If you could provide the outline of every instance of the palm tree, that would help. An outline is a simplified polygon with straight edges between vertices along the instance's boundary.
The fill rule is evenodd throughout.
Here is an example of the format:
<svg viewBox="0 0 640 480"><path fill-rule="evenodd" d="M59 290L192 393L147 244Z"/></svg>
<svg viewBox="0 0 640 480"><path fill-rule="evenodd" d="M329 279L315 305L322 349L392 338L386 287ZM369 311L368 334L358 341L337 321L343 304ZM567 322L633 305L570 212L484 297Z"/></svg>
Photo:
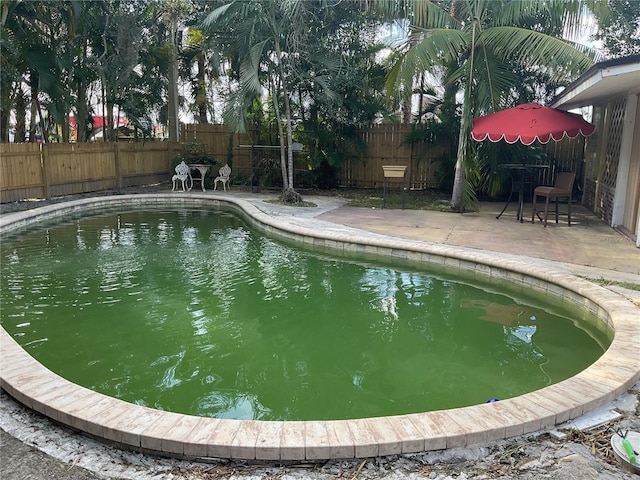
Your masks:
<svg viewBox="0 0 640 480"><path fill-rule="evenodd" d="M178 112L179 108L178 79L178 27L183 15L190 10L192 6L189 0L169 0L161 4L160 9L162 22L168 27L168 76L168 119L169 141L177 142L179 138L179 119Z"/></svg>
<svg viewBox="0 0 640 480"><path fill-rule="evenodd" d="M182 53L182 61L184 65L182 76L188 79L191 87L191 92L193 99L192 110L195 118L198 123L208 123L208 110L209 104L206 91L207 63L207 50L205 44L205 39L201 30L197 28L188 28L186 35L186 45ZM194 64L196 68L195 74L192 73Z"/></svg>
<svg viewBox="0 0 640 480"><path fill-rule="evenodd" d="M252 2L232 1L215 9L203 20L203 29L208 32L223 29L228 33L227 47L236 57L239 68L239 90L232 95L226 109L225 121L240 131L245 131L245 115L254 99L262 94L263 88L271 94L275 115L281 132L280 137L281 165L283 180L283 199L288 202L296 202L302 199L293 187L293 129L290 93L288 83L294 74L295 59L299 53L297 49L301 47L300 36L304 27L304 21L300 19L309 7L304 0L261 0ZM282 99L282 111L278 102Z"/></svg>
<svg viewBox="0 0 640 480"><path fill-rule="evenodd" d="M456 65L448 74L464 92L451 207L458 212L473 193L473 187L465 180L465 172L472 157L471 146L468 141L473 117L513 105L517 98L516 79L519 71L525 69L536 72L553 81L567 82L592 65L594 54L585 47L562 38L563 34L578 27L586 12L583 0L525 0L519 1L459 0L417 0L402 2L382 0L378 3L388 11L397 11L400 4L407 18L411 18L411 32L407 41L396 50L395 62L388 78L388 85L392 90L411 82L423 73L441 65ZM592 0L591 7L601 7L604 1Z"/></svg>
<svg viewBox="0 0 640 480"><path fill-rule="evenodd" d="M35 142L36 122L40 118L40 127L44 135L46 129L43 108L43 101L48 95L49 105L55 107L55 102L61 102L67 98L63 83L57 47L61 47L57 30L53 28L57 10L44 4L14 1L2 3L2 32L0 44L3 62L0 89L2 93L1 110L2 137L8 140L8 122L10 110L14 107L13 101L23 94L23 84L28 84L31 121L29 128L30 140ZM24 103L23 98L18 103Z"/></svg>

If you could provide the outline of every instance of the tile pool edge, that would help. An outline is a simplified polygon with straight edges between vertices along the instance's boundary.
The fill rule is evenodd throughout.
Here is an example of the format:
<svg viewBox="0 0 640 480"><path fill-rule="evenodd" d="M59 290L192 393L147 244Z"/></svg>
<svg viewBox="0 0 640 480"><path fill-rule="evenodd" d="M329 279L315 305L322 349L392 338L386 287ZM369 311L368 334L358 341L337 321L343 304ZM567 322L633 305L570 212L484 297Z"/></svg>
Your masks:
<svg viewBox="0 0 640 480"><path fill-rule="evenodd" d="M572 275L552 270L536 261L466 248L399 239L347 229L320 228L327 222L316 221L317 225L300 225L266 213L248 201L223 195L169 193L96 197L56 204L0 218L0 234L51 218L104 209L140 207L202 207L235 211L254 227L272 235L305 244L362 253L412 259L477 273L484 276L517 282L548 295L565 299L591 311L616 331L611 346L595 363L574 377L528 394L494 403L441 411L355 420L290 422L225 420L195 417L150 409L105 396L66 381L37 362L2 329L0 333L0 387L21 403L61 423L108 442L163 455L194 458L227 458L273 461L317 461L335 458L356 458L444 449L488 442L545 429L579 416L612 401L634 385L640 376L640 309L617 294Z"/></svg>

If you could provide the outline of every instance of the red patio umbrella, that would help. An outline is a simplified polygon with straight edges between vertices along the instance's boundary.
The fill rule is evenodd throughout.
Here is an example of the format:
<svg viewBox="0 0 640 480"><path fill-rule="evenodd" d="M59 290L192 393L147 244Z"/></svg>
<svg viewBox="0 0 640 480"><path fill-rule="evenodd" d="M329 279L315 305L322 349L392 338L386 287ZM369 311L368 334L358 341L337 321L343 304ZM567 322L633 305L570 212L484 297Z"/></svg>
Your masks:
<svg viewBox="0 0 640 480"><path fill-rule="evenodd" d="M493 142L497 142L503 139L510 145L519 141L525 145L530 145L536 140L544 144L548 143L551 139L558 141L565 137L574 138L580 134L588 136L594 132L596 126L583 119L580 115L544 106L537 103L521 104L515 107L477 118L473 120L472 137L477 141L488 139Z"/></svg>

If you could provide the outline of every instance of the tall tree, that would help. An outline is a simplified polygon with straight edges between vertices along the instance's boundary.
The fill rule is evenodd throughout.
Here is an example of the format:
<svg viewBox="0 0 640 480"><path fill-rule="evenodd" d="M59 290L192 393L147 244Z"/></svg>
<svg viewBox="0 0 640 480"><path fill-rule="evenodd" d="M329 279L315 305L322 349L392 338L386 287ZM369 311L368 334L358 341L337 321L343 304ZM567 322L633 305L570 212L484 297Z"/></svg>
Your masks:
<svg viewBox="0 0 640 480"><path fill-rule="evenodd" d="M209 104L207 94L207 65L206 56L207 52L204 42L204 37L201 30L197 28L189 28L187 32L186 48L182 51L182 58L184 65L182 76L188 79L191 87L191 92L193 99L193 104L192 111L197 122L200 123L208 123L208 118Z"/></svg>
<svg viewBox="0 0 640 480"><path fill-rule="evenodd" d="M561 37L568 31L577 28L586 12L581 0L525 0L514 2L499 0L418 0L407 2L381 0L378 5L389 11L397 11L399 5L403 7L404 17L411 19L411 35L417 37L417 41L408 40L396 50L395 63L389 75L388 84L390 89L419 77L422 73L442 64L457 65L450 75L463 93L461 122L451 206L456 211L462 209L473 190L466 180L465 172L473 157L469 140L472 119L476 116L492 112L511 105L517 100L514 86L518 69L533 70L543 73L552 80L568 81L592 65L594 53L584 47Z"/></svg>
<svg viewBox="0 0 640 480"><path fill-rule="evenodd" d="M2 57L2 104L2 116L3 138L8 138L8 120L11 109L15 107L13 102L18 94L29 92L30 123L29 128L30 140L35 141L37 126L45 133L45 100L65 95L57 52L59 36L53 27L55 12L51 6L36 2L11 1L2 4L2 33L1 37Z"/></svg>
<svg viewBox="0 0 640 480"><path fill-rule="evenodd" d="M309 43L299 61L298 75L295 86L296 92L294 108L303 128L298 123L298 139L308 147L317 182L324 187L334 186L334 171L346 159L356 158L364 154L365 145L359 134L359 129L389 118L390 112L386 109L385 84L386 71L377 58L382 55L384 46L379 39L381 20L380 16L364 9L354 2L337 3L321 17L312 17L305 23L314 41Z"/></svg>
<svg viewBox="0 0 640 480"><path fill-rule="evenodd" d="M192 10L192 5L190 0L167 0L160 3L161 19L168 29L168 41L167 45L168 51L168 118L169 140L177 142L179 138L179 116L178 73L178 57L182 34L182 23L184 19Z"/></svg>
<svg viewBox="0 0 640 480"><path fill-rule="evenodd" d="M295 16L299 15L303 0L258 0L253 2L243 2L233 1L217 8L206 17L203 23L205 30L223 28L233 36L233 41L229 45L239 60L239 89L226 110L225 120L240 131L245 130L244 117L255 97L263 94L263 88L274 93L274 103L282 99L284 109L283 118L277 110L277 121L285 126L284 134L280 136L281 160L283 175L283 198L296 202L300 199L293 186L293 175L292 126L289 92L286 78L291 75L293 66L291 59L297 52L286 51L288 35L292 26L296 24ZM271 74L276 75L275 79L268 79Z"/></svg>
<svg viewBox="0 0 640 480"><path fill-rule="evenodd" d="M603 45L609 56L614 58L640 54L640 2L637 0L609 0L611 11L595 11L598 18L598 29L594 39L602 41Z"/></svg>

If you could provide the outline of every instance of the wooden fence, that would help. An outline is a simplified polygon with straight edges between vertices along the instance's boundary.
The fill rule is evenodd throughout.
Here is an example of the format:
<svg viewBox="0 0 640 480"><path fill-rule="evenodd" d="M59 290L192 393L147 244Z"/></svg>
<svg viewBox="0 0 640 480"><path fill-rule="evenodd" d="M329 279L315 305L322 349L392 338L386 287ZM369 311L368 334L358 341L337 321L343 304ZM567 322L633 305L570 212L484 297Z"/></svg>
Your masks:
<svg viewBox="0 0 640 480"><path fill-rule="evenodd" d="M206 152L213 156L220 165L227 163L232 164L232 177L234 182L261 189L281 189L282 183L280 161L280 150L278 146L253 145L249 135L230 132L224 125L206 124L193 124L189 125L182 125L181 138L184 143L195 143L203 145ZM310 188L312 184L312 179L309 173L308 163L305 154L295 153L294 158L294 186L298 189Z"/></svg>
<svg viewBox="0 0 640 480"><path fill-rule="evenodd" d="M381 188L384 182L383 165L403 165L408 167L405 176L406 185L414 189L434 188L438 186L437 173L440 160L448 149L448 145L406 144L405 139L411 128L405 125L383 124L363 129L360 133L362 139L367 146L367 153L365 157L345 159L337 173L338 185L346 187L373 188ZM223 125L195 124L182 126L181 138L185 142L194 142L204 144L207 151L217 159L225 162L227 158L232 158L234 175L259 177L255 181L263 184L270 183L270 177L278 177L280 165L279 160L279 149L266 146L256 146L252 149L249 135L231 134ZM294 154L294 186L304 188L310 185L312 178L309 162L304 152Z"/></svg>
<svg viewBox="0 0 640 480"><path fill-rule="evenodd" d="M408 187L414 189L436 188L438 186L437 173L441 159L448 150L449 146L444 144L435 145L421 143L412 145L405 142L407 135L411 132L411 128L405 125L393 124L384 124L370 127L361 131L360 135L367 146L367 152L366 157L348 159L342 166L338 174L338 179L341 185L351 187L363 187L374 188L381 187L384 182L383 166L389 165L394 166L402 165L407 167L404 179Z"/></svg>
<svg viewBox="0 0 640 480"><path fill-rule="evenodd" d="M172 160L180 149L180 145L164 142L129 143L99 143L59 144L0 144L0 201L4 203L32 198L44 198L148 184L161 181L168 181Z"/></svg>
<svg viewBox="0 0 640 480"><path fill-rule="evenodd" d="M172 163L185 144L198 143L221 164L232 163L232 182L259 188L281 188L280 153L277 147L251 145L251 139L246 135L231 133L222 125L195 124L183 125L181 134L182 144L163 142L130 143L126 142L106 143L52 144L0 144L0 201L4 203L29 198L44 198L170 181ZM383 166L407 166L404 179L390 179L388 186L396 188L399 184L415 190L438 187L438 172L440 161L450 150L450 146L424 143L409 144L404 140L411 130L408 126L383 124L364 129L359 133L367 146L367 154L364 158L346 158L336 174L340 186L358 188L382 188L385 182ZM548 148L559 161L561 168L578 172L581 179L583 143L579 141L552 142ZM302 190L313 187L314 176L306 151L294 154L294 187Z"/></svg>

